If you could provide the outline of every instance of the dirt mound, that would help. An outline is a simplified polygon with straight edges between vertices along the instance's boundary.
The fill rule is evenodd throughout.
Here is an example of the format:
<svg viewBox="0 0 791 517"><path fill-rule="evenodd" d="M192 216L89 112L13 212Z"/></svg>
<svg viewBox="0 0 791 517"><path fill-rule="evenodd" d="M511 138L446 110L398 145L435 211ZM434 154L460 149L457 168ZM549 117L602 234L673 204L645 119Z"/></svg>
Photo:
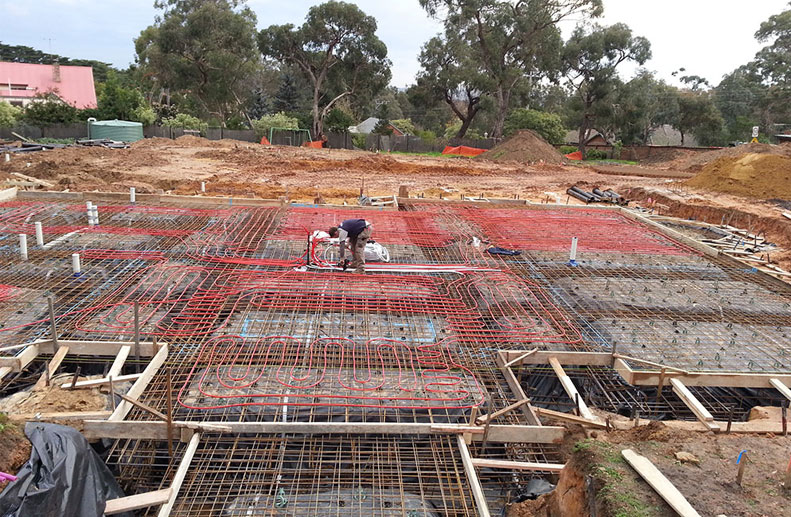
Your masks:
<svg viewBox="0 0 791 517"><path fill-rule="evenodd" d="M699 174L685 183L690 186L720 192L742 196L767 199L772 198L791 200L791 153L787 156L775 154L763 154L751 152L734 157L724 156L705 166Z"/></svg>
<svg viewBox="0 0 791 517"><path fill-rule="evenodd" d="M722 158L738 158L746 154L765 154L791 157L791 144L775 145L756 143L752 143L734 147L730 147L708 152L695 154L677 159L673 161L664 163L663 166L675 169L694 172L700 171L710 164Z"/></svg>
<svg viewBox="0 0 791 517"><path fill-rule="evenodd" d="M131 149L153 149L170 147L174 144L174 140L169 138L157 137L150 138L145 138L131 144Z"/></svg>
<svg viewBox="0 0 791 517"><path fill-rule="evenodd" d="M205 138L193 136L194 135L184 135L175 139L175 141L179 147L209 147L211 142L211 141Z"/></svg>
<svg viewBox="0 0 791 517"><path fill-rule="evenodd" d="M521 130L513 136L492 149L480 155L476 159L488 160L497 162L514 161L525 163L545 162L551 164L565 163L565 158L551 145L536 133L530 130Z"/></svg>
<svg viewBox="0 0 791 517"><path fill-rule="evenodd" d="M652 148L650 151L650 156L644 159L640 160L640 164L646 164L664 166L671 163L674 163L689 159L699 154L695 151L677 148L659 149Z"/></svg>

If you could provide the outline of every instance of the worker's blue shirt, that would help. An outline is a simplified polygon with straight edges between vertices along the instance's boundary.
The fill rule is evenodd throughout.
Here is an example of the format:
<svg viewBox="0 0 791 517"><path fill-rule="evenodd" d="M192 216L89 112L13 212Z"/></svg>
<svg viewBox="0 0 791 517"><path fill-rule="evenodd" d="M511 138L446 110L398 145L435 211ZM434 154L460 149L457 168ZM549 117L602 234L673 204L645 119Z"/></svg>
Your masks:
<svg viewBox="0 0 791 517"><path fill-rule="evenodd" d="M343 230L347 233L349 237L353 238L358 236L369 225L365 219L350 219L343 221L339 228Z"/></svg>

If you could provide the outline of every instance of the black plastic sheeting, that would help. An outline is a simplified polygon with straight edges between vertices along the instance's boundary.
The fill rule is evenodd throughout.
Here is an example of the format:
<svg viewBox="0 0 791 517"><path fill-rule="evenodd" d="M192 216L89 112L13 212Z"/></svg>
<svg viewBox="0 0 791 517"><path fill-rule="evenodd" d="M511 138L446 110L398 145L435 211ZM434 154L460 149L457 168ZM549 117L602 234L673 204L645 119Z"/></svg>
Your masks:
<svg viewBox="0 0 791 517"><path fill-rule="evenodd" d="M10 483L0 495L0 516L7 517L57 516L62 517L102 517L107 500L124 496L113 475L80 432L72 428L53 424L29 422L24 431L32 445L31 457L17 475L17 481ZM131 517L132 513L118 514Z"/></svg>

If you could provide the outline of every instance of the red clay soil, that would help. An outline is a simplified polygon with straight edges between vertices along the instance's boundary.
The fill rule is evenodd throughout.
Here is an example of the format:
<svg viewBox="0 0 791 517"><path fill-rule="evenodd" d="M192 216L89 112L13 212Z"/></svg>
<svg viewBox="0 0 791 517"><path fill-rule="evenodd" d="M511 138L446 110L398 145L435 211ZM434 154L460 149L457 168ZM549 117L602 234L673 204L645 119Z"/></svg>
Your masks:
<svg viewBox="0 0 791 517"><path fill-rule="evenodd" d="M539 135L531 130L522 130L492 149L478 156L475 160L487 160L497 162L507 162L534 163L543 162L549 164L561 164L566 162L565 158L550 144Z"/></svg>
<svg viewBox="0 0 791 517"><path fill-rule="evenodd" d="M631 449L649 459L676 487L702 516L757 517L791 517L791 492L783 486L783 477L791 452L791 438L776 436L702 433L669 428L658 421L634 430L592 433L589 439L576 438L576 442L570 450L566 468L562 471L555 491L538 499L509 506L507 516L512 517L582 517L591 515L588 506L590 498L585 481L589 475L595 485L596 517L668 517L677 515L622 457L621 450ZM736 484L736 460L741 450L749 451L742 487ZM681 452L687 453L699 461L679 461L675 455Z"/></svg>
<svg viewBox="0 0 791 517"><path fill-rule="evenodd" d="M0 471L10 474L15 475L19 470L29 459L32 447L21 427L11 424L4 424L5 426L0 433ZM0 481L0 490L4 489L8 483L7 481Z"/></svg>
<svg viewBox="0 0 791 517"><path fill-rule="evenodd" d="M700 173L685 183L690 186L713 191L754 198L791 200L791 152L788 156L776 154L749 153L734 157L727 156L719 158L705 166Z"/></svg>
<svg viewBox="0 0 791 517"><path fill-rule="evenodd" d="M769 154L783 156L791 156L791 144L776 145L756 143L752 143L739 146L725 148L708 152L692 154L688 156L684 156L668 162L660 163L655 164L664 168L695 172L702 170L705 167L721 158L739 158L747 154L753 153L758 154Z"/></svg>

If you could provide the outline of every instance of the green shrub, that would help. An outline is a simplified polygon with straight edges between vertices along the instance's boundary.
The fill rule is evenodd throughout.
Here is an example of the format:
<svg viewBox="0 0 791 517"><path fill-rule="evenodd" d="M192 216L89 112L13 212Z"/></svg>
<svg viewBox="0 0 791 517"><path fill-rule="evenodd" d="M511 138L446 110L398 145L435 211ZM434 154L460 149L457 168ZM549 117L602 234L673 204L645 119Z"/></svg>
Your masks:
<svg viewBox="0 0 791 517"><path fill-rule="evenodd" d="M299 122L297 118L288 115L282 112L270 115L266 115L257 120L253 120L252 124L258 138L265 137L269 138L270 129L274 128L293 129L299 129Z"/></svg>
<svg viewBox="0 0 791 517"><path fill-rule="evenodd" d="M366 135L361 134L357 134L352 136L352 140L354 147L361 149L366 149Z"/></svg>
<svg viewBox="0 0 791 517"><path fill-rule="evenodd" d="M334 132L347 132L349 127L354 125L355 121L352 115L339 108L333 108L324 120L324 126L326 130Z"/></svg>
<svg viewBox="0 0 791 517"><path fill-rule="evenodd" d="M595 149L588 149L586 152L586 160L602 160L607 159L607 152L603 150Z"/></svg>
<svg viewBox="0 0 791 517"><path fill-rule="evenodd" d="M551 113L547 113L535 110L523 109L515 109L508 116L505 122L504 131L505 135L509 136L523 129L529 129L534 131L540 135L551 144L555 145L563 143L567 132L559 116Z"/></svg>
<svg viewBox="0 0 791 517"><path fill-rule="evenodd" d="M564 155L570 154L578 151L578 147L572 146L564 145L559 147L559 152Z"/></svg>
<svg viewBox="0 0 791 517"><path fill-rule="evenodd" d="M413 122L408 118L404 119L396 119L391 121L392 125L407 135L415 135L417 132L416 128Z"/></svg>
<svg viewBox="0 0 791 517"><path fill-rule="evenodd" d="M178 113L175 117L163 119L162 124L163 126L177 128L205 131L208 127L208 123L202 122L199 118L183 113Z"/></svg>
<svg viewBox="0 0 791 517"><path fill-rule="evenodd" d="M456 122L448 125L446 128L444 135L445 138L455 138L462 126L461 120ZM470 128L467 131L463 138L472 139L481 139L482 137L478 131Z"/></svg>
<svg viewBox="0 0 791 517"><path fill-rule="evenodd" d="M31 125L41 127L47 127L56 124L66 124L78 121L78 110L74 107L53 98L47 94L37 94L33 102L29 103L24 109L22 119Z"/></svg>
<svg viewBox="0 0 791 517"><path fill-rule="evenodd" d="M437 139L437 135L433 131L427 130L418 130L415 135L425 142L429 144L433 144Z"/></svg>
<svg viewBox="0 0 791 517"><path fill-rule="evenodd" d="M0 101L0 127L12 128L16 126L23 113L22 109L14 106L9 103L4 101Z"/></svg>
<svg viewBox="0 0 791 517"><path fill-rule="evenodd" d="M154 109L149 106L145 105L140 105L132 111L131 117L130 117L132 121L140 122L145 126L149 126L154 124L157 119L157 114Z"/></svg>

